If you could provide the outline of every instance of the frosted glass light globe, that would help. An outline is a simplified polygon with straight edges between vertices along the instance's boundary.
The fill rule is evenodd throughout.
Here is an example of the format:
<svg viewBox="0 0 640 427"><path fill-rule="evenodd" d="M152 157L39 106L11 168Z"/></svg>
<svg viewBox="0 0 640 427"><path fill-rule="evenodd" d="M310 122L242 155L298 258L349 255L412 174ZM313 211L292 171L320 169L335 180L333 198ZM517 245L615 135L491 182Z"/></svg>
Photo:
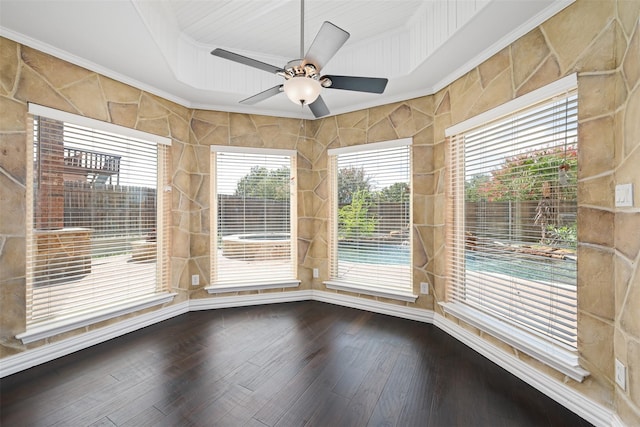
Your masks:
<svg viewBox="0 0 640 427"><path fill-rule="evenodd" d="M299 105L305 105L314 102L318 97L321 91L321 84L316 80L312 78L301 76L297 76L289 79L284 82L284 92L291 101Z"/></svg>

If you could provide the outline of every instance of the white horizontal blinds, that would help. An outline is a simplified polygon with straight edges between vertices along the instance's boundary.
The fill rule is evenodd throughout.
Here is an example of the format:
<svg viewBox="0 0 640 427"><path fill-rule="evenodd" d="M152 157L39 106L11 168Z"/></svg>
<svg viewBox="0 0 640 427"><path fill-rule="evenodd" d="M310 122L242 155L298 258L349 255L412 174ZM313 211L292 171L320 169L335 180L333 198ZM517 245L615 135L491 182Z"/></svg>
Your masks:
<svg viewBox="0 0 640 427"><path fill-rule="evenodd" d="M296 278L295 194L296 190L295 169L295 157L291 152L281 153L256 149L227 151L223 148L212 152L212 169L215 206L215 224L211 224L216 237L212 239L212 268L212 285L251 285L289 281Z"/></svg>
<svg viewBox="0 0 640 427"><path fill-rule="evenodd" d="M335 159L336 177L336 187L333 195L335 202L334 235L336 239L332 246L331 271L332 279L376 288L412 290L411 271L411 202L410 147L408 143L397 146L378 148L359 147L357 151L338 152Z"/></svg>
<svg viewBox="0 0 640 427"><path fill-rule="evenodd" d="M158 173L159 192L160 196L157 200L158 209L157 214L156 236L158 244L156 245L157 253L156 272L158 280L156 286L156 291L170 291L171 241L171 205L172 201L171 194L172 188L170 174L171 170L170 157L170 145L162 144L158 144Z"/></svg>
<svg viewBox="0 0 640 427"><path fill-rule="evenodd" d="M166 260L167 251L160 243L166 242L166 233L157 233L158 224L166 228L168 221L158 221L158 206L167 210L162 191L158 192L158 182L166 183L166 177L158 177L158 165L166 162L168 148L154 143L43 117L34 116L33 164L30 168L32 186L27 255L28 284L27 325L34 325L42 322L55 321L129 303L165 290L168 279L168 262L160 269L155 268L159 253ZM166 174L167 167L159 169Z"/></svg>
<svg viewBox="0 0 640 427"><path fill-rule="evenodd" d="M571 348L576 349L576 305L577 127L577 94L569 93L560 97L545 101L513 115L451 138L451 184L453 227L449 242L451 249L449 270L453 284L452 298L494 315Z"/></svg>
<svg viewBox="0 0 640 427"><path fill-rule="evenodd" d="M329 225L328 243L329 267L329 276L332 280L338 277L338 267L339 263L338 254L338 196L338 189L337 185L338 181L338 174L337 155L328 155L328 179L330 195L329 200Z"/></svg>

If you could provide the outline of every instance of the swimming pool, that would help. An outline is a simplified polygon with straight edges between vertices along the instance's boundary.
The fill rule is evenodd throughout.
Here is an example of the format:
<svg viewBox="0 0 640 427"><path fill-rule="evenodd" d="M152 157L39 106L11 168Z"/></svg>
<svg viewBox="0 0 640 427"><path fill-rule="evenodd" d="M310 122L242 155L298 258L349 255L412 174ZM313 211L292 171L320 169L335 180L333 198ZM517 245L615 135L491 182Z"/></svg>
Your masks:
<svg viewBox="0 0 640 427"><path fill-rule="evenodd" d="M553 283L563 283L575 287L577 275L575 259L548 259L511 253L500 255L496 254L484 255L468 251L465 258L465 266L467 270L497 273L535 281ZM381 244L368 247L358 247L350 243L342 243L338 244L338 257L339 261L383 265L406 265L410 263L410 247L406 245Z"/></svg>
<svg viewBox="0 0 640 427"><path fill-rule="evenodd" d="M340 242L338 246L338 259L341 261L381 265L404 264L410 264L410 247L406 245L379 244L374 246L364 247L359 247L350 243L344 243Z"/></svg>

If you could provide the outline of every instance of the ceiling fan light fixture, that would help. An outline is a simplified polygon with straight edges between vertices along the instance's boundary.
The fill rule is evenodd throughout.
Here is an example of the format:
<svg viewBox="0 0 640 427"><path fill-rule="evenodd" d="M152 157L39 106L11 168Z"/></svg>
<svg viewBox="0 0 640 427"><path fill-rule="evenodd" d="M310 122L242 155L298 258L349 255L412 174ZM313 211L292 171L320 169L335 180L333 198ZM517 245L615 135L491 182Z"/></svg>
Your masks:
<svg viewBox="0 0 640 427"><path fill-rule="evenodd" d="M294 103L300 105L306 105L310 104L316 100L320 94L322 86L318 80L303 76L296 76L286 80L284 83L284 91L288 98Z"/></svg>

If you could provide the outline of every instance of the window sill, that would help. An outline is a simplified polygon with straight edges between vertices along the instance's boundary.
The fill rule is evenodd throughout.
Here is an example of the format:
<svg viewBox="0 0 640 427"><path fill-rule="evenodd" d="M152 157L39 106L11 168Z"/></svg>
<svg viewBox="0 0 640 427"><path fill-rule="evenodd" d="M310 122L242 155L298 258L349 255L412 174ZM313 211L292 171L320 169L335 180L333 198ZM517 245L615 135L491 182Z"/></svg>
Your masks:
<svg viewBox="0 0 640 427"><path fill-rule="evenodd" d="M301 281L296 279L293 279L289 281L256 283L245 284L233 283L220 283L204 288L209 294L214 294L236 292L258 290L278 289L285 288L291 288L298 287Z"/></svg>
<svg viewBox="0 0 640 427"><path fill-rule="evenodd" d="M415 302L418 296L407 290L380 287L341 281L331 280L323 282L329 290L330 289L344 291L392 299L408 302Z"/></svg>
<svg viewBox="0 0 640 427"><path fill-rule="evenodd" d="M571 351L549 342L472 308L460 303L440 303L445 312L499 339L509 345L521 351L581 383L590 373L579 366L579 357L577 352Z"/></svg>
<svg viewBox="0 0 640 427"><path fill-rule="evenodd" d="M164 304L173 300L176 294L170 293L162 293L129 302L90 312L71 316L46 322L27 329L24 333L15 336L26 344L96 323L151 307Z"/></svg>

